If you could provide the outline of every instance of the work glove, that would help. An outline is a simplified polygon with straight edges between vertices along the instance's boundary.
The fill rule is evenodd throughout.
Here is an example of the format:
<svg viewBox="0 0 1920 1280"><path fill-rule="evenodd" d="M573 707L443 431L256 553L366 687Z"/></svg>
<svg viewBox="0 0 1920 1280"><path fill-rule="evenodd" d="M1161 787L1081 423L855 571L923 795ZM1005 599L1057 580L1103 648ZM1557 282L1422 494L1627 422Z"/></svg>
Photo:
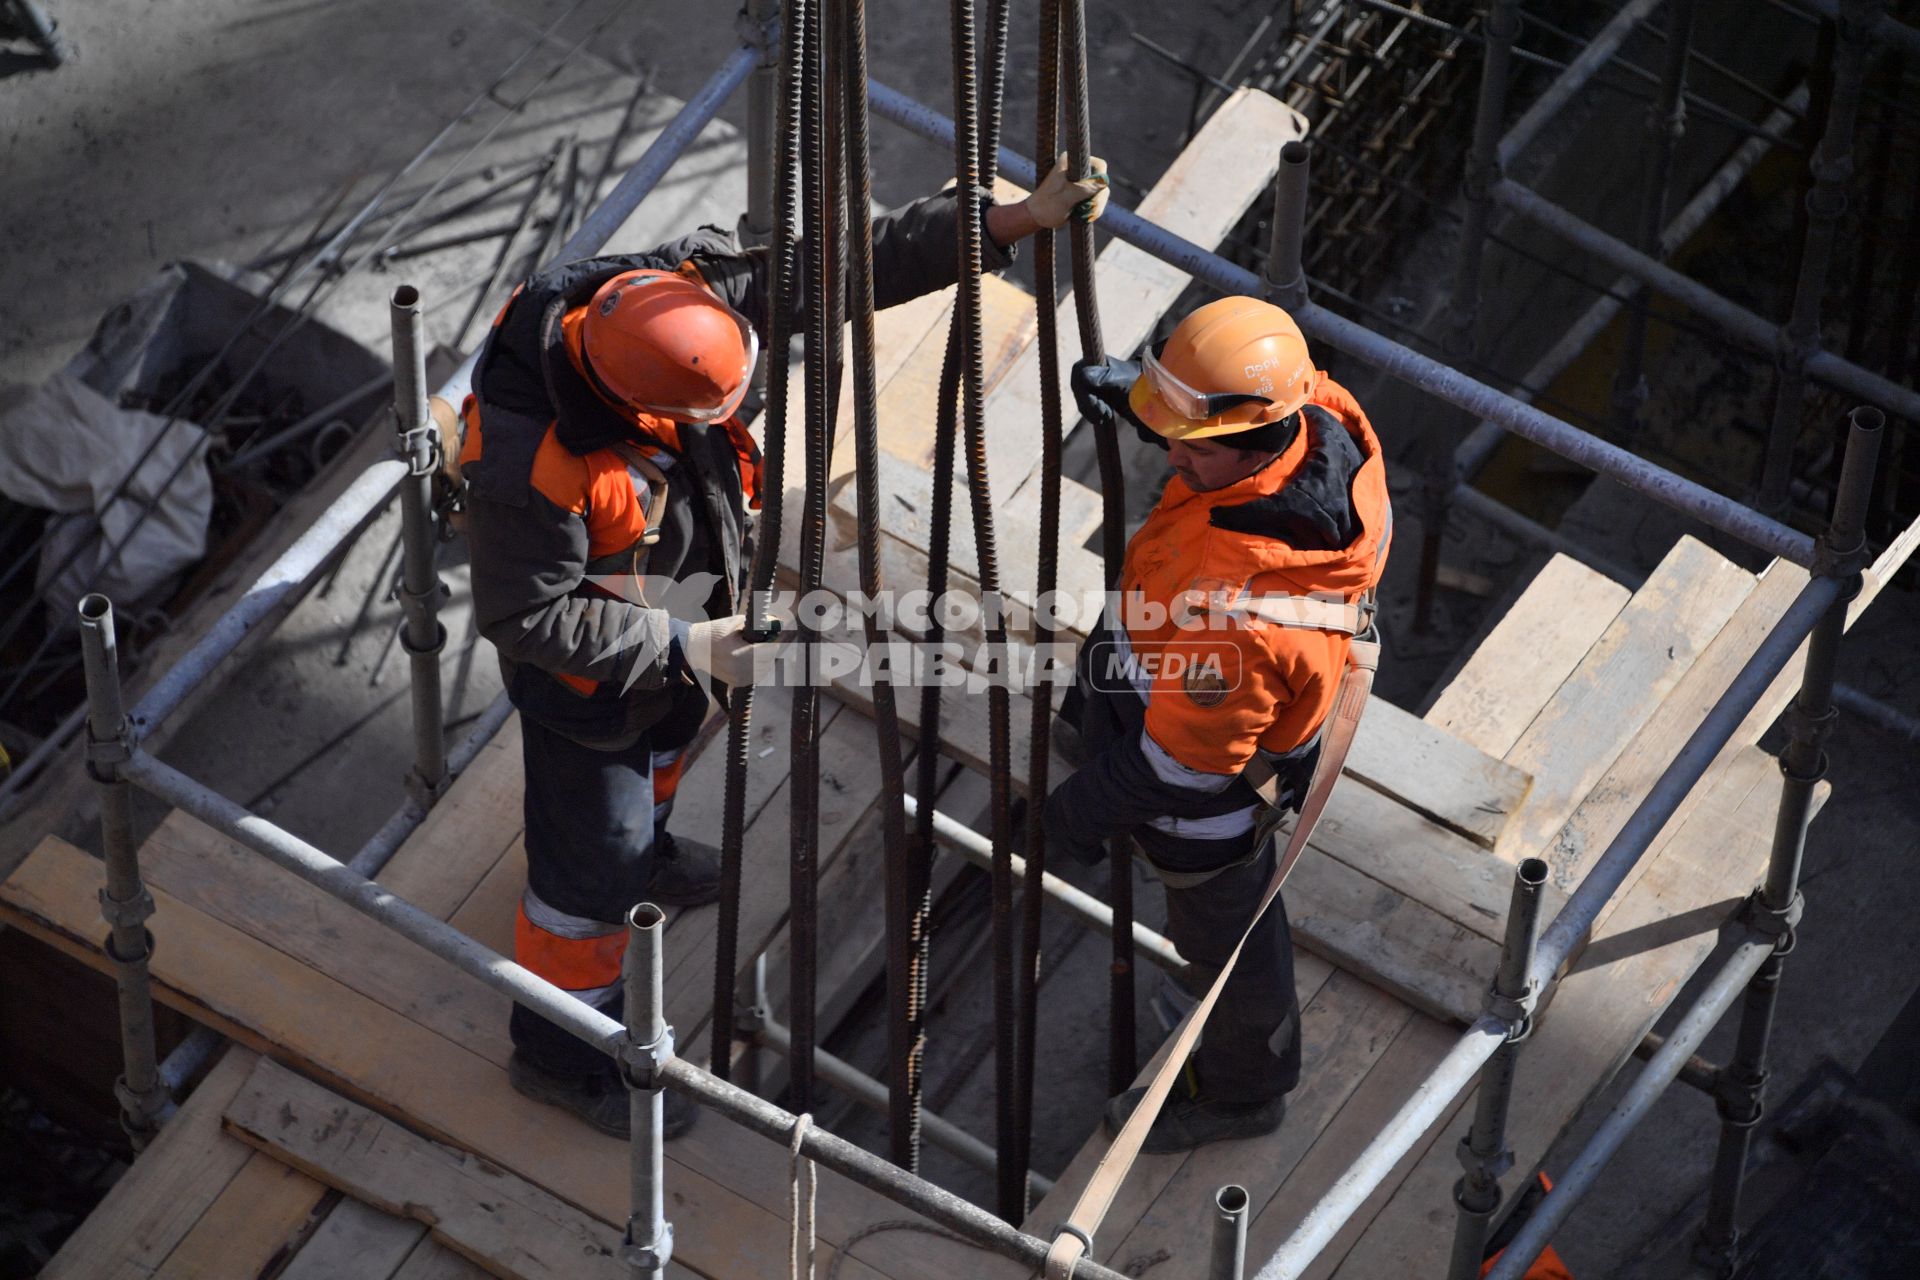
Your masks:
<svg viewBox="0 0 1920 1280"><path fill-rule="evenodd" d="M1029 212L1040 226L1051 230L1063 226L1070 216L1082 222L1095 222L1102 215L1109 199L1107 165L1103 158L1088 156L1090 175L1084 180L1072 180L1067 175L1068 153L1062 152L1053 168L1026 201Z"/></svg>
<svg viewBox="0 0 1920 1280"><path fill-rule="evenodd" d="M1070 377L1070 386L1081 415L1100 429L1113 426L1119 416L1133 422L1128 400L1130 389L1141 374L1141 363L1108 357L1100 361L1079 361L1074 364Z"/></svg>
<svg viewBox="0 0 1920 1280"><path fill-rule="evenodd" d="M772 676L777 654L786 641L783 637L758 644L747 638L745 615L732 615L718 619L688 624L681 631L677 626L675 640L689 669L732 687L751 686Z"/></svg>

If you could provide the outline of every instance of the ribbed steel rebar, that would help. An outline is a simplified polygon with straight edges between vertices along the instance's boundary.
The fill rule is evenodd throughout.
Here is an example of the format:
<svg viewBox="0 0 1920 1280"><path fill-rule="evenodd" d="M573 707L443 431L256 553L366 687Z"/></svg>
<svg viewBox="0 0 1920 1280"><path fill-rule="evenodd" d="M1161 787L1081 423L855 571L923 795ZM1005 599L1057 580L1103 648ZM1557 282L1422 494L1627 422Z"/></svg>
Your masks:
<svg viewBox="0 0 1920 1280"><path fill-rule="evenodd" d="M836 0L845 6L843 26L847 72L843 87L847 128L845 183L852 341L859 571L862 594L869 600L879 599L884 588L879 561L880 505L874 313L871 164L867 99L867 32L864 0ZM919 1141L919 1097L912 1080L911 973L912 945L911 874L907 859L902 748L892 672L875 671L873 702L882 785L888 1010L888 1112L894 1162L916 1169ZM864 611L864 635L869 650L883 652L888 639L874 610Z"/></svg>
<svg viewBox="0 0 1920 1280"><path fill-rule="evenodd" d="M1026 865L1022 891L1016 994L1018 1018L1013 1104L1017 1148L1011 1159L1025 1169L1031 1162L1034 1075L1037 1050L1039 970L1046 861L1044 803L1049 790L1050 733L1053 708L1051 684L1043 682L1030 689L1031 719L1025 838ZM1045 601L1056 588L1062 478L1061 453L1064 433L1058 362L1056 233L1043 227L1033 239L1037 331L1036 338L1042 412L1040 544L1037 551L1036 602ZM1039 7L1039 42L1035 154L1045 156L1058 153L1060 0L1043 0ZM1038 653L1046 653L1055 636L1050 609L1040 608L1034 614L1034 640Z"/></svg>
<svg viewBox="0 0 1920 1280"><path fill-rule="evenodd" d="M836 370L831 366L831 323L839 262L831 232L836 221L829 184L828 159L831 101L826 87L828 48L822 4L808 4L804 16L800 136L808 299L805 356L805 503L800 538L800 597L819 590L823 572L832 403ZM796 616L804 676L794 693L791 741L793 765L789 786L791 815L790 910L790 1021L793 1044L789 1057L790 1093L796 1113L807 1114L813 1109L812 1057L815 1044L815 987L820 778L818 757L819 691L812 681L813 649L818 640L803 609Z"/></svg>
<svg viewBox="0 0 1920 1280"><path fill-rule="evenodd" d="M1116 1095L1131 1086L1137 1068L1132 951L1123 940L1130 935L1133 912L1131 845L1125 836L1109 841L1109 895L1116 921L1110 972L1109 1092ZM1061 75L1070 170L1076 176L1089 175L1091 153L1084 0L1063 0L1061 11ZM1116 424L1094 426L1102 502L1102 554L1107 590L1116 589L1126 549L1125 488ZM1093 225L1074 218L1069 227L1075 309L1083 360L1098 361L1106 355L1099 316L1095 278L1095 245Z"/></svg>
<svg viewBox="0 0 1920 1280"><path fill-rule="evenodd" d="M955 314L962 327L962 417L967 475L986 634L988 661L999 668L989 681L989 769L995 861L992 876L992 969L995 1025L996 1149L1000 1154L997 1197L1001 1217L1017 1221L1025 1209L1024 1167L1014 1163L1013 1088L1016 1017L1014 1006L1010 805L1010 701L1005 677L1006 630L999 590L997 551L986 461L981 283L984 233L980 203L973 193L980 187L982 138L973 0L952 0L952 32L956 134L955 150L959 268Z"/></svg>

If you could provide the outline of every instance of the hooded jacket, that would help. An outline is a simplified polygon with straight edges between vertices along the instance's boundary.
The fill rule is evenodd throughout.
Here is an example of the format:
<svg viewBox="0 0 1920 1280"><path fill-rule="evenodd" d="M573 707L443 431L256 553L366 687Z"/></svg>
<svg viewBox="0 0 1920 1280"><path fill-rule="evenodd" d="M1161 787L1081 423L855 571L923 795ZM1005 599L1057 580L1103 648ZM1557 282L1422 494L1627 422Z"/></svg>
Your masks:
<svg viewBox="0 0 1920 1280"><path fill-rule="evenodd" d="M476 368L460 460L466 486L474 604L479 632L496 647L509 697L522 713L584 744L616 749L633 743L672 703L663 688L690 679L674 639L675 622L737 614L749 559L750 511L757 502L758 457L741 423L666 423L607 402L589 384L568 352L567 321L611 275L637 269L673 270L700 283L752 324L766 343L771 259L765 248L744 249L728 231L708 227L650 252L578 261L538 274L518 289L499 315ZM884 309L956 281L956 200L948 191L877 218L873 224L876 305ZM645 597L616 584L632 575L656 493L643 471L666 474L665 505L644 560ZM1006 267L1013 255L984 238L988 270ZM790 318L802 322L806 299L796 288Z"/></svg>
<svg viewBox="0 0 1920 1280"><path fill-rule="evenodd" d="M1127 549L1117 604L1081 654L1082 737L1092 757L1048 797L1048 838L1086 858L1109 836L1133 831L1155 863L1174 870L1204 870L1243 854L1260 802L1240 773L1258 750L1277 765L1297 796L1317 757L1318 734L1346 668L1350 637L1334 632L1284 627L1193 606L1192 601L1282 595L1356 601L1377 585L1390 541L1390 511L1381 446L1358 402L1324 374L1291 442L1262 470L1218 491L1196 492L1175 475Z"/></svg>

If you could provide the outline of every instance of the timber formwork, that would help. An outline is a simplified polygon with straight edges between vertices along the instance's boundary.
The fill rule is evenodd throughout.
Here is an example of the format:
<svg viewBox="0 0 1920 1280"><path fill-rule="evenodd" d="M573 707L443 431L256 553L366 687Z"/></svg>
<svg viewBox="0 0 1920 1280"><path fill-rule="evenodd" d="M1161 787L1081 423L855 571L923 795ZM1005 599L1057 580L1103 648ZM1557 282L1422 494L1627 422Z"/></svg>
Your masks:
<svg viewBox="0 0 1920 1280"><path fill-rule="evenodd" d="M1454 1046L1494 975L1513 868L1526 856L1546 858L1550 917L1809 582L1805 569L1779 561L1758 576L1685 539L1636 592L1555 556L1420 717L1378 703L1320 836L1289 885L1308 1070L1281 1131L1269 1138L1138 1161L1092 1255L1118 1272L1206 1255L1212 1196L1226 1182L1250 1189L1249 1256L1271 1255ZM522 1098L506 1085L506 997L179 811L140 850L154 899L152 979L159 997L236 1041L45 1275L332 1274L350 1256L357 1275L622 1275L628 1147ZM1511 1191L1613 1074L1710 951L1721 924L1762 875L1778 800L1775 763L1754 745L1795 687L1798 660L1779 675L1599 918L1591 944L1556 992L1521 1056L1508 1131ZM523 879L517 721L509 719L384 867L381 886L504 955ZM787 1271L789 1153L712 1114L666 1151L676 1274L734 1277ZM826 704L822 722L821 936L843 941L821 964L822 997L867 965L879 941L879 788L860 691L849 685ZM1312 1275L1439 1275L1449 1248L1453 1145L1471 1090L1461 1093L1321 1255ZM823 1170L819 1190L820 1265L863 1277L1019 1276L1028 1269L942 1236L871 1191ZM759 701L749 782L740 979L785 965L787 700L776 690ZM1188 199L1195 177L1298 124L1272 99L1245 91L1226 103L1141 211L1202 245L1218 239L1264 188L1272 170L1244 173L1239 203ZM1023 492L1039 459L1030 421L1033 299L996 280L985 293L996 492ZM0 890L6 920L98 967L100 864L50 840ZM937 377L951 293L882 314L878 357L883 423L915 423ZM713 990L715 912L678 912L666 929L665 1010L682 1046L703 1046ZM886 488L903 510L881 536L891 579L924 576L927 441L891 424L884 438ZM1184 282L1127 245L1113 245L1098 268L1116 343L1150 327ZM720 824L722 751L709 746L688 766L677 817L692 830ZM941 750L963 767L984 763L986 725L978 700L951 698ZM1045 1237L1106 1149L1097 1132L1030 1216L1027 1230ZM1066 539L1062 588L1099 590L1098 562L1073 550L1098 518L1091 493L1080 491L1080 535ZM934 803L961 822L977 821L982 784L963 768ZM1852 613L1865 607L1920 537L1911 530L1869 568ZM853 586L852 554L827 564L828 586Z"/></svg>

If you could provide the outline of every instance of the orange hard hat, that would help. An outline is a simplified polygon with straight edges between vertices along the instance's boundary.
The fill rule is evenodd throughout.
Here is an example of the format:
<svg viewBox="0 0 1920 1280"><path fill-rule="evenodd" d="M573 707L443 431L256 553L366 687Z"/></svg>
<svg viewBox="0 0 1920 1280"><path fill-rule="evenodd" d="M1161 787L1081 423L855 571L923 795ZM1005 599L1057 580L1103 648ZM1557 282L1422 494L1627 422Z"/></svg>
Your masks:
<svg viewBox="0 0 1920 1280"><path fill-rule="evenodd" d="M582 371L605 398L634 409L682 422L714 422L732 416L746 393L757 355L757 339L750 324L699 283L669 270L636 270L617 274L603 284L583 310L579 328Z"/></svg>
<svg viewBox="0 0 1920 1280"><path fill-rule="evenodd" d="M1143 353L1143 372L1130 389L1129 404L1135 416L1157 434L1170 439L1199 439L1241 432L1285 419L1310 401L1319 377L1300 329L1286 310L1260 299L1238 296L1207 303L1183 319L1159 350Z"/></svg>

